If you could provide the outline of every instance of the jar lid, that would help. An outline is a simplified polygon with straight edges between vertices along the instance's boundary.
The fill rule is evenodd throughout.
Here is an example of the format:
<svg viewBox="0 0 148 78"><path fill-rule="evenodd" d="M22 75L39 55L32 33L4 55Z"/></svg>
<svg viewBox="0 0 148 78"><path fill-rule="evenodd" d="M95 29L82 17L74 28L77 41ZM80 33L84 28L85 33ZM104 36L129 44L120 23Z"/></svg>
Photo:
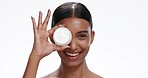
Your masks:
<svg viewBox="0 0 148 78"><path fill-rule="evenodd" d="M55 43L56 44L62 46L68 45L71 41L72 39L72 35L69 29L68 29L64 27L59 27L61 28L56 29L53 35L53 39Z"/></svg>

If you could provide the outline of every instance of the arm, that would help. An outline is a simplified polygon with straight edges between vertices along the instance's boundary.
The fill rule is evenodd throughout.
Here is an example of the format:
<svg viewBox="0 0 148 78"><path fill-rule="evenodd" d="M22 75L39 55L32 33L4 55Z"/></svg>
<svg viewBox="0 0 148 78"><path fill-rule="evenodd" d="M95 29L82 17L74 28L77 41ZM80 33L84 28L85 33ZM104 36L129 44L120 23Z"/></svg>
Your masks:
<svg viewBox="0 0 148 78"><path fill-rule="evenodd" d="M40 60L41 59L33 55L30 55L29 58L26 68L23 78L36 78L37 71Z"/></svg>

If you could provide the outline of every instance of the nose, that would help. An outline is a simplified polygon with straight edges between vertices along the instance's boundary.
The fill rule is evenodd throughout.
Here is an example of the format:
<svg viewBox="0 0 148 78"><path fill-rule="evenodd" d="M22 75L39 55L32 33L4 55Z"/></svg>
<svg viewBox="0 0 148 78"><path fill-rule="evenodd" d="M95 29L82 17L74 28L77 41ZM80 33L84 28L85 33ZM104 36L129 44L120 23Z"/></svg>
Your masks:
<svg viewBox="0 0 148 78"><path fill-rule="evenodd" d="M75 51L76 50L78 46L76 40L74 39L72 39L71 43L68 45L70 45L70 49L73 51Z"/></svg>

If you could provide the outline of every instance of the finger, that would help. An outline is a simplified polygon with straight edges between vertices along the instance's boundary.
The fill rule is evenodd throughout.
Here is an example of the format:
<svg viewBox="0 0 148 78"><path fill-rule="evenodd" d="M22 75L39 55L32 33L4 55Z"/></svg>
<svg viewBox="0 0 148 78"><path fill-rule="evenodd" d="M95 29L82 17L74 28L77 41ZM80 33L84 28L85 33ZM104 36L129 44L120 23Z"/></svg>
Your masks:
<svg viewBox="0 0 148 78"><path fill-rule="evenodd" d="M60 27L64 27L64 25L60 25L62 24L58 25L54 27L49 30L48 29L49 36L53 35L54 31Z"/></svg>
<svg viewBox="0 0 148 78"><path fill-rule="evenodd" d="M50 39L51 42L54 43L53 37L53 33L56 32L54 31L60 27L64 27L64 25L59 25L57 26L56 26L52 28L49 30L48 31L49 35L48 35Z"/></svg>
<svg viewBox="0 0 148 78"><path fill-rule="evenodd" d="M48 29L49 37L53 35L54 31L59 27L57 26L54 27L49 30Z"/></svg>
<svg viewBox="0 0 148 78"><path fill-rule="evenodd" d="M37 33L37 29L36 24L34 17L31 16L31 18L33 26L34 34Z"/></svg>
<svg viewBox="0 0 148 78"><path fill-rule="evenodd" d="M51 12L49 9L46 17L43 23L43 29L46 30L48 25L49 20Z"/></svg>
<svg viewBox="0 0 148 78"><path fill-rule="evenodd" d="M53 36L54 31L59 27L56 27L58 26L54 27L49 30L48 31L49 35L47 36L49 37L51 42L54 43Z"/></svg>
<svg viewBox="0 0 148 78"><path fill-rule="evenodd" d="M38 30L42 30L42 12L40 10L38 20Z"/></svg>
<svg viewBox="0 0 148 78"><path fill-rule="evenodd" d="M54 51L62 51L67 48L70 48L70 46L62 46L54 45Z"/></svg>
<svg viewBox="0 0 148 78"><path fill-rule="evenodd" d="M62 51L65 49L70 48L70 46L66 45L68 46L62 46Z"/></svg>

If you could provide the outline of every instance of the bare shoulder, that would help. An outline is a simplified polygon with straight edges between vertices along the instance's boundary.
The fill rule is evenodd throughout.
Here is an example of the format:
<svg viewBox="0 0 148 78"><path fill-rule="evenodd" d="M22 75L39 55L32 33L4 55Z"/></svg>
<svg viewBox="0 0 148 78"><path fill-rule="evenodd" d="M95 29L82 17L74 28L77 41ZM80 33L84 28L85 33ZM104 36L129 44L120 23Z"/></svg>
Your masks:
<svg viewBox="0 0 148 78"><path fill-rule="evenodd" d="M58 74L56 70L55 72L54 72L43 77L40 78L60 78L56 75Z"/></svg>
<svg viewBox="0 0 148 78"><path fill-rule="evenodd" d="M40 78L60 78L55 76L55 75L50 74L48 75L47 75L43 77Z"/></svg>
<svg viewBox="0 0 148 78"><path fill-rule="evenodd" d="M58 75L58 70L54 72L43 77L40 78L59 78ZM104 78L100 76L92 72L91 71L90 78Z"/></svg>
<svg viewBox="0 0 148 78"><path fill-rule="evenodd" d="M92 72L91 73L91 78L104 78Z"/></svg>

